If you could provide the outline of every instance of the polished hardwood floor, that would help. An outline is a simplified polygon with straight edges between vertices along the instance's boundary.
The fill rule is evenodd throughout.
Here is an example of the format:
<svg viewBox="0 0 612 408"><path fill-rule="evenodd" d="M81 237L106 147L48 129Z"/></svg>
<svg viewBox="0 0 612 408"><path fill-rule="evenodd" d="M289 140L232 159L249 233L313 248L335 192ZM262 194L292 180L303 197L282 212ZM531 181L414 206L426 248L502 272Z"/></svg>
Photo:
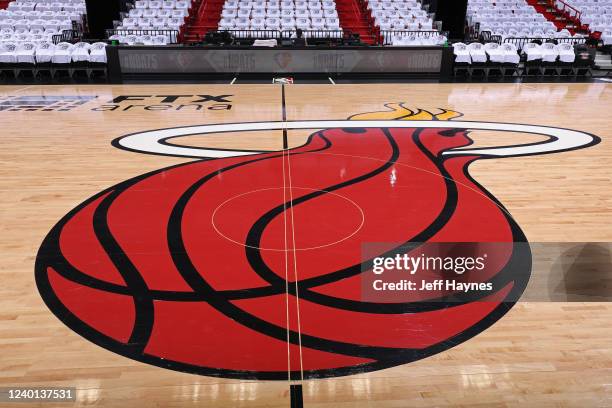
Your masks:
<svg viewBox="0 0 612 408"><path fill-rule="evenodd" d="M580 84L389 84L367 85L294 85L283 88L276 85L127 85L5 86L0 88L0 221L2 262L0 274L0 387L76 386L78 407L289 407L288 381L222 378L189 374L153 366L118 355L79 336L49 311L37 289L34 271L37 251L48 232L71 209L101 191L135 176L194 159L137 153L110 145L117 137L150 130L185 126L262 121L344 120L353 115L390 111L393 103L434 112L446 109L464 114L455 120L525 124L572 129L598 136L602 142L591 147L552 154L479 160L470 166L470 174L505 206L532 244L548 243L548 251L535 257L533 277L522 301L491 327L466 342L422 360L385 369L334 378L303 380L304 407L439 407L443 406L522 407L612 407L612 202L612 86L604 83ZM247 131L176 137L172 143L218 149L274 151L283 150L283 130ZM535 134L472 130L473 148L515 145L543 140ZM301 146L312 131L287 130L287 147ZM590 285L582 286L578 268ZM281 167L267 174L280 177Z"/></svg>

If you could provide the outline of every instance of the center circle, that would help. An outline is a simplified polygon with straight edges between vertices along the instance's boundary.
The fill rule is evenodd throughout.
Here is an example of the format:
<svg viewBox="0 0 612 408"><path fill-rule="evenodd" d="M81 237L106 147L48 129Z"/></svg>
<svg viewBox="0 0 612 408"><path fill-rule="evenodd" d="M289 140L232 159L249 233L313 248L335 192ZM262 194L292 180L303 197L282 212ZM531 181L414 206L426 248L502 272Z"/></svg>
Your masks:
<svg viewBox="0 0 612 408"><path fill-rule="evenodd" d="M232 242L242 246L271 251L306 251L331 246L346 240L353 236L362 228L365 221L364 213L359 205L347 197L337 193L323 190L300 187L276 187L249 191L239 194L228 199L215 208L211 217L212 226L220 236ZM257 210L257 203L268 201L271 195L275 195L279 198L284 198L285 202L290 203L298 197L313 193L322 193L311 200L307 200L295 206L287 205L286 209L277 217L286 233L279 245L250 246L245 243L246 237L244 229L234 227L245 217L244 212ZM309 208L318 200L325 200L325 205L316 208L332 208L334 213L327 213ZM272 208L261 208L261 216ZM339 214L342 218L342 222L338 222ZM300 246L300 241L308 242ZM295 248L292 246L295 239Z"/></svg>

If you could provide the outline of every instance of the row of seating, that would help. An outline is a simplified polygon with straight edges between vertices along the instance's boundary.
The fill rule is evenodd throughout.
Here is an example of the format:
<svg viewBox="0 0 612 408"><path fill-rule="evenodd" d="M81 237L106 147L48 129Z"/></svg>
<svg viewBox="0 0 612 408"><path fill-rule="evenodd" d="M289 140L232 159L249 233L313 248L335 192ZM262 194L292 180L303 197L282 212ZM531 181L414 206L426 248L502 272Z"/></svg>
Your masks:
<svg viewBox="0 0 612 408"><path fill-rule="evenodd" d="M4 20L0 20L0 29L4 32L14 32L21 33L30 32L35 34L39 34L38 30L43 31L49 30L54 31L59 31L72 29L73 25L71 20L17 20L8 19Z"/></svg>
<svg viewBox="0 0 612 408"><path fill-rule="evenodd" d="M100 42L91 44L84 42L73 44L63 42L56 45L48 42L39 44L31 43L14 43L6 42L0 44L0 64L13 64L17 63L34 64L50 63L59 64L65 64L81 62L85 62L105 64L107 62L106 53L106 43Z"/></svg>
<svg viewBox="0 0 612 408"><path fill-rule="evenodd" d="M133 18L185 18L188 14L188 9L137 9L133 8L128 12L128 17Z"/></svg>
<svg viewBox="0 0 612 408"><path fill-rule="evenodd" d="M264 18L259 18L237 18L233 19L229 18L221 18L219 25L219 31L232 30L293 30L297 29L306 30L340 30L339 18L292 18L288 17L278 18L274 17Z"/></svg>
<svg viewBox="0 0 612 408"><path fill-rule="evenodd" d="M0 10L0 21L12 20L17 21L23 20L30 21L42 21L63 20L80 21L82 17L81 13L56 12L50 11L16 11Z"/></svg>
<svg viewBox="0 0 612 408"><path fill-rule="evenodd" d="M9 32L5 33L0 33L0 42L14 42L18 43L27 42L40 43L49 42L53 42L53 37L59 34L59 32L50 31L44 31L46 32L36 34L26 33Z"/></svg>
<svg viewBox="0 0 612 408"><path fill-rule="evenodd" d="M417 34L403 35L400 33L392 33L394 34L384 35L384 44L394 46L437 46L444 45L448 40L446 36L438 33L433 33L430 35L415 35Z"/></svg>
<svg viewBox="0 0 612 408"><path fill-rule="evenodd" d="M135 18L127 17L122 20L120 25L115 28L120 30L125 29L163 29L178 30L185 24L184 18L174 18L176 17L166 18L161 17L155 18L147 18L143 17L139 18Z"/></svg>
<svg viewBox="0 0 612 408"><path fill-rule="evenodd" d="M580 52L578 58L573 46L567 43L556 45L552 43L546 43L541 45L537 43L527 43L518 54L514 44L506 43L501 44L493 43L482 44L476 43L466 45L458 43L455 47L455 55L458 60L464 62L456 62L454 68L454 76L468 75L469 77L482 76L486 81L490 76L503 77L551 76L570 76L575 77L592 75L592 57L590 52Z"/></svg>
<svg viewBox="0 0 612 408"><path fill-rule="evenodd" d="M490 43L482 44L478 42L468 44L460 43L453 44L455 59L455 63L463 64L482 63L492 62L493 63L503 63L518 64L520 60L517 46L510 43L496 44L498 43ZM566 43L557 44L551 43L538 44L536 43L526 43L521 50L526 56L526 61L540 60L546 62L556 62L557 60L564 63L573 63L576 57L573 45Z"/></svg>
<svg viewBox="0 0 612 408"><path fill-rule="evenodd" d="M315 9L311 10L305 9L300 9L296 10L290 9L274 10L256 9L250 10L241 9L237 10L222 10L222 18L266 18L271 17L280 18L284 17L291 18L338 18L338 14L335 9L327 10Z"/></svg>
<svg viewBox="0 0 612 408"><path fill-rule="evenodd" d="M265 1L261 0L255 1L245 0L247 1L227 0L223 6L223 11L230 10L336 10L336 5L334 1L330 0L312 0L304 1L300 0L294 1L289 0L277 1Z"/></svg>
<svg viewBox="0 0 612 408"><path fill-rule="evenodd" d="M114 34L109 37L109 40L115 40L121 44L130 45L169 45L177 41L169 35L156 34L144 34L140 35L132 34Z"/></svg>
<svg viewBox="0 0 612 408"><path fill-rule="evenodd" d="M191 2L184 0L162 0L164 1L156 0L135 0L134 7L138 9L183 9L188 10L191 6Z"/></svg>
<svg viewBox="0 0 612 408"><path fill-rule="evenodd" d="M18 0L16 0L8 4L7 10L13 12L21 12L19 11L27 12L31 11L46 12L44 11L59 12L64 11L69 13L76 12L84 14L86 11L86 7L85 2L81 0L73 2L69 2L65 1L61 2L56 1L50 2L45 2L37 1L37 2Z"/></svg>
<svg viewBox="0 0 612 408"><path fill-rule="evenodd" d="M341 29L336 4L333 0L312 0L306 1L294 0L272 1L228 0L224 3L218 27L220 31L229 30L294 30L298 29L305 30L315 30L336 31Z"/></svg>

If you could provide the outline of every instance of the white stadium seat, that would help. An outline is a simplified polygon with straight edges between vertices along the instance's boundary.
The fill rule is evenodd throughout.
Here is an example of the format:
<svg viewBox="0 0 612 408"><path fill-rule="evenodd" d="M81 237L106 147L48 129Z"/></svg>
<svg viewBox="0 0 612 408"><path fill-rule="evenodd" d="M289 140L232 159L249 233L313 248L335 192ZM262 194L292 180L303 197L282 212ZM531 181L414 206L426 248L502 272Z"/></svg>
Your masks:
<svg viewBox="0 0 612 408"><path fill-rule="evenodd" d="M472 62L479 63L483 63L487 62L487 57L484 46L482 44L475 42L476 43L471 43L467 46Z"/></svg>
<svg viewBox="0 0 612 408"><path fill-rule="evenodd" d="M17 44L13 42L2 42L0 45L0 63L16 63L17 59L16 54Z"/></svg>
<svg viewBox="0 0 612 408"><path fill-rule="evenodd" d="M89 52L90 44L85 42L81 42L74 44L72 51L72 62L89 62Z"/></svg>
<svg viewBox="0 0 612 408"><path fill-rule="evenodd" d="M42 42L37 44L36 51L35 55L36 63L40 64L43 63L50 63L54 54L55 45L50 42Z"/></svg>
<svg viewBox="0 0 612 408"><path fill-rule="evenodd" d="M558 55L558 51L554 43L544 43L543 45L542 43L540 50L541 50L542 60L544 62L555 62L557 59Z"/></svg>
<svg viewBox="0 0 612 408"><path fill-rule="evenodd" d="M458 63L466 63L471 64L472 60L471 59L470 52L466 44L462 43L454 43L453 46L453 50L455 57L455 62Z"/></svg>
<svg viewBox="0 0 612 408"><path fill-rule="evenodd" d="M16 62L19 63L36 64L35 56L36 48L36 44L32 42L22 42L18 44L18 45L15 51L16 57Z"/></svg>
<svg viewBox="0 0 612 408"><path fill-rule="evenodd" d="M562 43L555 46L555 47L558 53L560 61L566 63L573 63L575 60L575 53L573 45L572 45L568 43Z"/></svg>
<svg viewBox="0 0 612 408"><path fill-rule="evenodd" d="M72 50L74 49L74 45L62 42L56 45L54 54L52 57L52 63L59 64L69 64L72 60Z"/></svg>

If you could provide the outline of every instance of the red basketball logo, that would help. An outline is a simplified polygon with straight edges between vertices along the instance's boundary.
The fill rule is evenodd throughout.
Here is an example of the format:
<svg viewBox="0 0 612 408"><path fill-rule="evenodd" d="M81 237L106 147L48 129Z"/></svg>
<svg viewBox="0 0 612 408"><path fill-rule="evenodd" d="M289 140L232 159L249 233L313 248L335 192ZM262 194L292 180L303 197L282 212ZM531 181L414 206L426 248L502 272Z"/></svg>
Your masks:
<svg viewBox="0 0 612 408"><path fill-rule="evenodd" d="M287 379L288 366L294 377L302 370L306 378L335 376L374 370L414 361L450 348L478 334L502 317L524 290L529 274L512 275L510 266L519 262L528 270L531 266L530 252L513 245L527 240L505 209L467 173L467 166L476 159L548 153L590 146L599 142L595 136L571 130L525 125L443 120L457 116L452 112L410 112L400 105L391 105L392 111L356 116L349 121L281 122L214 125L159 130L126 136L114 144L125 149L201 159L131 178L90 198L66 215L46 237L37 256L36 273L38 287L47 305L67 326L96 344L133 359L175 370L234 378ZM509 243L508 249L487 266L481 281L496 281L495 293L455 300L417 298L402 302L365 302L361 296L360 276L371 269L371 259L361 259L361 245L365 242L401 243L386 249L386 254L400 254L409 242L448 242ZM304 146L277 152L230 151L172 145L172 137L207 133L283 129L315 129ZM541 143L481 149L470 148L469 129L527 132L549 136Z"/></svg>

